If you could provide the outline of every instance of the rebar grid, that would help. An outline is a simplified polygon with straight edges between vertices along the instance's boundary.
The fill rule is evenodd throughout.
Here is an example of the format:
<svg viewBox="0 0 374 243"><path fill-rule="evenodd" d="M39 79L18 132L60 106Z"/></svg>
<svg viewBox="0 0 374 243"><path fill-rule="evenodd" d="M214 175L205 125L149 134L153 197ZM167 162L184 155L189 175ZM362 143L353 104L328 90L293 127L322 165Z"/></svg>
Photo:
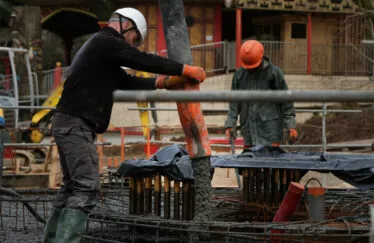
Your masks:
<svg viewBox="0 0 374 243"><path fill-rule="evenodd" d="M368 217L364 216L346 217L320 222L305 221L285 223L244 222L242 223L234 222L202 221L178 221L151 217L121 216L114 214L105 214L95 213L90 215L86 238L91 242L95 240L102 242L137 242L141 241L150 242L192 242L190 236L196 234L201 234L208 238L211 242L248 242L248 240L256 240L261 241L268 240L275 237L281 237L281 239L288 239L292 242L299 242L302 237L303 242L309 242L317 240L333 240L339 242L350 242L354 239L359 238L367 238L370 225ZM282 234L275 234L270 232L275 229L282 230Z"/></svg>
<svg viewBox="0 0 374 243"><path fill-rule="evenodd" d="M268 208L263 204L250 203L244 202L241 189L214 189L212 211L209 221L200 222L192 221L163 219L164 215L163 210L159 217L152 214L146 215L129 215L129 190L127 180L111 175L107 175L103 178L100 203L90 216L87 226L86 242L191 242L191 235L197 233L213 242L246 242L267 241L273 237L278 236L271 233L272 229L280 229L285 233L280 236L288 242L300 242L302 237L303 242L310 242L316 240L342 242L361 242L367 238L370 226L368 207L374 200L374 190L341 189L327 190L325 196L325 215L328 220L321 222L315 222L307 221L307 195L305 195L293 219L305 221L272 224L264 220L270 221L277 208ZM23 197L11 197L7 195L0 195L0 242L33 242L41 239L44 225L35 218L23 203L27 201L42 218L47 219L50 211L56 190L40 189L16 190ZM170 213L173 217L173 201L171 201ZM169 198L174 199L173 189ZM269 210L266 218L263 210ZM160 205L164 203L163 197L161 197Z"/></svg>

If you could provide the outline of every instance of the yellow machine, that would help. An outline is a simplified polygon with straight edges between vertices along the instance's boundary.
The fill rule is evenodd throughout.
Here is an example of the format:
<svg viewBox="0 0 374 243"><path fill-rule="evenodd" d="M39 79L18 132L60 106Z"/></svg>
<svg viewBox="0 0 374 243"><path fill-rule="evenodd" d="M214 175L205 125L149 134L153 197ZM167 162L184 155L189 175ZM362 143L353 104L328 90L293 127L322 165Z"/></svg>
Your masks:
<svg viewBox="0 0 374 243"><path fill-rule="evenodd" d="M34 114L31 121L30 128L26 131L26 135L24 136L24 140L28 142L36 143L40 143L41 142L43 138L43 134L40 127L39 128L41 121L42 121L47 118L52 110L50 109L44 109L40 110ZM49 107L56 107L62 94L64 81L62 81L42 105L42 106Z"/></svg>
<svg viewBox="0 0 374 243"><path fill-rule="evenodd" d="M142 128L143 132L143 135L146 139L148 136L148 132L150 131L150 127L149 114L148 110L139 110L139 114ZM152 76L148 73L146 72L140 72L140 71L136 73L136 76L139 77L149 78ZM148 102L137 102L137 107L140 108L148 108Z"/></svg>
<svg viewBox="0 0 374 243"><path fill-rule="evenodd" d="M28 130L24 132L23 140L26 142L39 143L41 142L44 136L40 124L43 121L48 118L52 110L50 109L42 109L35 113L32 118L30 126ZM56 107L62 94L63 89L64 81L62 81L42 105L46 107ZM147 139L150 125L150 121L149 114L148 110L140 110L139 113L142 128L144 137ZM135 76L148 78L152 76L148 72L137 72ZM148 102L137 102L138 108L148 108Z"/></svg>

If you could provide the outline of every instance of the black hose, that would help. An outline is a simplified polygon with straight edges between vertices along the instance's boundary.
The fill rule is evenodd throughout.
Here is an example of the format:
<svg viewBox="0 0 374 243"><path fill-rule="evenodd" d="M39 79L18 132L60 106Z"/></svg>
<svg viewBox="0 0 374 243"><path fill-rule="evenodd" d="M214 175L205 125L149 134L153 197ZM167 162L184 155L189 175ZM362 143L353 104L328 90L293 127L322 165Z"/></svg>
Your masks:
<svg viewBox="0 0 374 243"><path fill-rule="evenodd" d="M35 218L38 221L44 224L46 223L46 220L38 214L28 202L21 200L20 200L26 207ZM17 197L18 199L22 199L22 195L19 194L9 189L2 187L0 187L0 193L2 193L13 197Z"/></svg>

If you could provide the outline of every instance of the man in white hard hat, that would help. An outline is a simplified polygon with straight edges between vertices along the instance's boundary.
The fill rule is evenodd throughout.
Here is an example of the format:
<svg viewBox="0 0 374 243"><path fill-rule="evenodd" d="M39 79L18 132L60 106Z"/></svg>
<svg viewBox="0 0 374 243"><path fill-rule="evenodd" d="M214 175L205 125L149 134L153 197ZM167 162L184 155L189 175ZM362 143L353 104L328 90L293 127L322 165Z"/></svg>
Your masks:
<svg viewBox="0 0 374 243"><path fill-rule="evenodd" d="M59 151L60 161L63 173L63 185L55 200L51 214L45 229L43 242L58 242L71 243L80 241L88 214L97 204L100 184L98 158L94 143L97 133L102 133L108 128L113 102L112 95L113 91L118 89L127 90L152 90L165 88L170 89L175 87L175 81L187 79L177 77L182 75L201 82L206 79L205 71L199 67L186 65L158 56L139 51L136 47L142 43L147 33L147 26L145 18L138 10L131 8L122 8L114 12L109 20L108 25L90 38L81 48L75 57L69 70L69 74L65 82L63 92L52 123L52 132ZM161 74L157 79L136 77L126 73L121 67L126 67L137 70Z"/></svg>

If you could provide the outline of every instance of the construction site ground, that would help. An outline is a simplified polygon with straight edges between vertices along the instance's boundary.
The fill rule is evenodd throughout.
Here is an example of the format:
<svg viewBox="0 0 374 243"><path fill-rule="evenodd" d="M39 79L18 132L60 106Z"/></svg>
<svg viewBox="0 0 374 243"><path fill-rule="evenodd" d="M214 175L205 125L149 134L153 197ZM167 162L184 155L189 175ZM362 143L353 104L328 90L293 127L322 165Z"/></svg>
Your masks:
<svg viewBox="0 0 374 243"><path fill-rule="evenodd" d="M359 113L331 113L326 116L326 138L328 143L359 143L363 142L366 143L374 140L374 108L361 108L352 104L350 106L346 106L345 109L352 109L363 110ZM298 124L297 129L299 133L299 137L298 144L322 144L322 116L318 115L314 115L311 119L307 120L304 124Z"/></svg>

